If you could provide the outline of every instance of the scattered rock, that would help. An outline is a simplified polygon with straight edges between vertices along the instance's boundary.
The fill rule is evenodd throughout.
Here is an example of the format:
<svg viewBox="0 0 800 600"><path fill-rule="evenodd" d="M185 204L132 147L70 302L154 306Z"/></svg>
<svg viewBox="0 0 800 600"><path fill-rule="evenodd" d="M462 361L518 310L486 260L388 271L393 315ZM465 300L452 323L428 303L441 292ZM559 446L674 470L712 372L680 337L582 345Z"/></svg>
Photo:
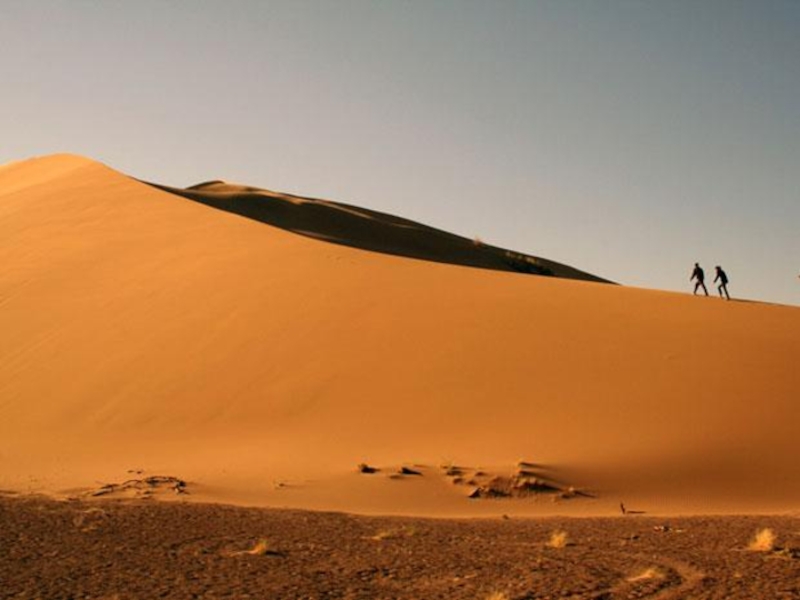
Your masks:
<svg viewBox="0 0 800 600"><path fill-rule="evenodd" d="M517 464L517 468L520 469L541 469L542 465L526 461L525 461L520 460Z"/></svg>
<svg viewBox="0 0 800 600"><path fill-rule="evenodd" d="M774 555L776 558L795 559L800 559L800 548L788 547L784 548L778 548L774 551Z"/></svg>
<svg viewBox="0 0 800 600"><path fill-rule="evenodd" d="M520 478L534 478L538 476L537 472L526 469L519 468L517 472L516 476Z"/></svg>
<svg viewBox="0 0 800 600"><path fill-rule="evenodd" d="M585 491L576 488L572 486L568 486L568 487L560 492L559 496L563 499L568 499L576 497L594 498L594 495Z"/></svg>
<svg viewBox="0 0 800 600"><path fill-rule="evenodd" d="M446 465L441 468L445 471L445 475L449 477L461 477L464 473L464 469L460 467L452 465Z"/></svg>
<svg viewBox="0 0 800 600"><path fill-rule="evenodd" d="M95 497L105 495L116 491L116 486L112 484L106 484L100 488L91 492L91 496Z"/></svg>
<svg viewBox="0 0 800 600"><path fill-rule="evenodd" d="M403 466L398 472L399 474L403 475L422 476L422 472Z"/></svg>
<svg viewBox="0 0 800 600"><path fill-rule="evenodd" d="M132 492L138 497L151 497L154 492L162 489L171 490L178 494L188 494L187 485L185 481L173 476L162 476L156 475L140 479L131 479L119 484L104 484L99 488L86 492L90 497L96 497L124 492Z"/></svg>
<svg viewBox="0 0 800 600"><path fill-rule="evenodd" d="M371 466L365 463L359 463L358 468L359 472L363 474L373 474L379 471L379 469Z"/></svg>
<svg viewBox="0 0 800 600"><path fill-rule="evenodd" d="M520 494L537 493L550 493L562 491L558 487L546 481L533 477L522 477L518 476L511 479L512 489Z"/></svg>
<svg viewBox="0 0 800 600"><path fill-rule="evenodd" d="M520 469L513 475L508 477L504 476L495 476L485 481L485 475L481 476L476 473L474 477L465 483L475 488L469 495L470 498L478 498L491 499L512 497L517 498L542 495L543 494L551 495L553 501L581 496L592 497L588 493L578 490L572 486L564 487L543 477L538 473L529 469Z"/></svg>

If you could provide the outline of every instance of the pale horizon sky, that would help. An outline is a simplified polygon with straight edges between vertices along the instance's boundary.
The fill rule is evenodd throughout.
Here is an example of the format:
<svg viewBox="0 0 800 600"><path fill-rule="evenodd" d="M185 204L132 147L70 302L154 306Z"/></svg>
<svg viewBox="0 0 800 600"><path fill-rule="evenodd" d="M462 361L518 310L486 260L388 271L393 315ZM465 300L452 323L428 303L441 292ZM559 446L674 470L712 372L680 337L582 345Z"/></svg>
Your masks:
<svg viewBox="0 0 800 600"><path fill-rule="evenodd" d="M688 278L695 260L712 276L716 263L727 269L733 297L800 305L800 72L800 0L671 0L667 2L608 0L494 1L462 0L200 1L0 0L2 101L0 163L58 152L84 154L140 179L181 187L215 178L345 202L399 215L496 245L556 260L627 285L692 293Z"/></svg>

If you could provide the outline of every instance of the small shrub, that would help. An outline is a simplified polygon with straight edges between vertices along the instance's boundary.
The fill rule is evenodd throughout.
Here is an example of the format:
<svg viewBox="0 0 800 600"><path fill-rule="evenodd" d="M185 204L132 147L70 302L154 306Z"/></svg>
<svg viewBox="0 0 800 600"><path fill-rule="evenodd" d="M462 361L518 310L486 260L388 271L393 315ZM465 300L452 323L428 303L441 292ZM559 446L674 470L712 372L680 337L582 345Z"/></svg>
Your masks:
<svg viewBox="0 0 800 600"><path fill-rule="evenodd" d="M398 528L382 530L369 538L375 541L380 541L392 539L405 538L412 537L416 534L416 530L412 527L407 527L403 526Z"/></svg>
<svg viewBox="0 0 800 600"><path fill-rule="evenodd" d="M250 550L232 551L225 554L228 556L242 556L246 555L257 556L282 556L282 553L275 550L271 549L267 540L261 537Z"/></svg>
<svg viewBox="0 0 800 600"><path fill-rule="evenodd" d="M259 539L252 549L243 552L246 554L260 556L265 555L270 552L269 547L267 540L262 538L263 539Z"/></svg>
<svg viewBox="0 0 800 600"><path fill-rule="evenodd" d="M655 568L648 568L639 574L635 576L630 577L626 580L629 582L635 582L656 579L664 579L664 575L659 569Z"/></svg>
<svg viewBox="0 0 800 600"><path fill-rule="evenodd" d="M775 547L776 535L772 529L768 528L764 528L757 531L754 537L748 546L748 549L752 551L763 552L769 552L773 551Z"/></svg>
<svg viewBox="0 0 800 600"><path fill-rule="evenodd" d="M550 538L545 545L551 548L556 548L558 549L566 547L568 544L568 534L564 531L559 530L552 533Z"/></svg>

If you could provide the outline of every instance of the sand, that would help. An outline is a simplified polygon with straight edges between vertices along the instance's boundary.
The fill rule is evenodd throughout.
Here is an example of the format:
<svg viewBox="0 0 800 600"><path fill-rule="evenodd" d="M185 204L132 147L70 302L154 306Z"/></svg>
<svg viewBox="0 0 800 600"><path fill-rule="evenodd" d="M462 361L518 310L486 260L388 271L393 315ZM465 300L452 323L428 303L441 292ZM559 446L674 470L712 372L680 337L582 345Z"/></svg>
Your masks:
<svg viewBox="0 0 800 600"><path fill-rule="evenodd" d="M193 501L414 516L612 515L626 509L660 515L786 513L799 509L800 477L796 448L800 314L799 308L638 289L592 281L517 273L501 264L465 266L469 249L459 238L414 228L436 260L420 260L420 239L405 253L395 232L381 253L381 240L403 220L356 208L359 229L348 244L347 219L337 221L335 232L320 229L328 220L292 215L308 204L284 195L208 184L182 194L154 187L82 157L58 155L11 164L0 172L0 489L79 499L128 480L164 475L186 481L185 493L162 495ZM212 201L231 204L246 191L247 201L282 202L279 212L213 208ZM118 485L102 496L136 497L144 490ZM507 491L511 497L468 497L481 489ZM361 462L380 469L371 475L357 472ZM321 204L314 209L342 210L343 204ZM397 474L406 465L421 475ZM452 467L461 467L467 477L451 475Z"/></svg>

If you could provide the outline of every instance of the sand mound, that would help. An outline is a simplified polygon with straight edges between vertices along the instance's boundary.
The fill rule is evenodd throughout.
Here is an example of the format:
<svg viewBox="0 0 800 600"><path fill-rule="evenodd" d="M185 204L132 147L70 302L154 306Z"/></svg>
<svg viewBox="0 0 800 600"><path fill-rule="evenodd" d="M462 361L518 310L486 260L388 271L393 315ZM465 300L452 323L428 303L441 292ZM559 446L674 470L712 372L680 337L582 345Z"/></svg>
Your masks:
<svg viewBox="0 0 800 600"><path fill-rule="evenodd" d="M794 455L797 417L796 360L800 353L800 309L704 298L415 260L325 243L159 190L84 158L56 155L0 169L0 481L0 489L81 494L107 482L125 482L129 469L168 475L188 483L190 500L415 514L485 514L558 511L619 513L619 500L638 510L688 512L762 511L795 509L800 495L800 475ZM594 495L553 503L550 494L476 502L444 476L365 476L354 465L465 464L493 475L522 459L541 466L552 480ZM323 225L322 211L373 224L385 217L293 198L272 202L285 220ZM378 226L422 238L430 233L386 219ZM224 183L201 185L205 193L229 194Z"/></svg>

